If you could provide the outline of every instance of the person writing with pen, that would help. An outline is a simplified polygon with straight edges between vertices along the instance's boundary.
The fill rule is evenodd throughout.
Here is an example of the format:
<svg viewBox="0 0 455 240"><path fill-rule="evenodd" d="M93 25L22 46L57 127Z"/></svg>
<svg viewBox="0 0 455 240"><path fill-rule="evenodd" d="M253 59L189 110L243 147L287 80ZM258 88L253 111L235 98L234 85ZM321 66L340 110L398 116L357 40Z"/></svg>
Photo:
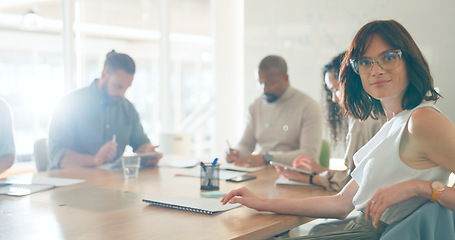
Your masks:
<svg viewBox="0 0 455 240"><path fill-rule="evenodd" d="M239 143L233 150L230 146L226 153L226 162L241 166L254 167L266 165L272 161L281 163L292 166L292 161L297 157L301 155L307 156L318 160L322 139L322 112L319 104L308 95L292 87L289 80L287 64L285 60L280 56L274 55L270 55L261 60L258 68L259 84L263 96L258 98L251 104L249 108L246 127L243 135ZM259 154L252 154L257 145L260 147Z"/></svg>
<svg viewBox="0 0 455 240"><path fill-rule="evenodd" d="M112 51L107 54L100 78L94 80L90 86L74 91L62 99L54 112L50 123L48 143L49 159L48 170L55 169L77 167L92 167L111 162L123 155L126 146L130 145L135 153L154 153L156 147L151 144L142 127L138 113L132 104L124 96L126 91L132 84L135 72L135 64L132 58L125 54ZM145 165L154 166L158 163L159 157L149 159Z"/></svg>

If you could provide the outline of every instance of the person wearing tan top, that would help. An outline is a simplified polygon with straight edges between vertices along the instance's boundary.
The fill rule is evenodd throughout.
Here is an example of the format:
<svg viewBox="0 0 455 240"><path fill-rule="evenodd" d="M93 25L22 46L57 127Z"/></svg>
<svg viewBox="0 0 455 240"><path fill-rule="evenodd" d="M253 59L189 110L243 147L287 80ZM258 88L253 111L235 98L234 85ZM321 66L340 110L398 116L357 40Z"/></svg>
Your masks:
<svg viewBox="0 0 455 240"><path fill-rule="evenodd" d="M287 73L287 65L285 61L282 57L275 55L271 55L264 58L259 65L259 83L263 92L262 97L258 97L250 106L248 111L247 124L243 136L235 149L228 149L226 153L226 161L238 165L244 165L248 167L253 167L267 164L271 161L292 165L293 160L298 156L303 155L317 159L320 151L322 139L322 113L319 104L312 98L308 95L292 87L289 82L289 77ZM257 144L259 147L259 154L252 154Z"/></svg>
<svg viewBox="0 0 455 240"><path fill-rule="evenodd" d="M351 178L350 173L354 170L355 166L353 159L353 155L379 131L384 122L383 118L382 120L377 120L370 118L364 121L359 121L352 118L348 118L349 122L348 134L346 136L346 149L344 157L344 163L347 168L343 171L339 171L327 169L326 171L320 172L315 176L313 182L320 185L324 186L326 189L330 189L335 191L339 191L348 183Z"/></svg>

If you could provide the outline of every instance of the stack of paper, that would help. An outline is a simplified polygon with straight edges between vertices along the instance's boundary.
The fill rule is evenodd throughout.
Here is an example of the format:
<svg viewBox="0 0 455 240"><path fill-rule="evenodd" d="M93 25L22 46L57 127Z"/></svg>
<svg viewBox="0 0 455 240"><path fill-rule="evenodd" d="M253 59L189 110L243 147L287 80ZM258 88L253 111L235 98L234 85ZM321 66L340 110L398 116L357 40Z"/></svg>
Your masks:
<svg viewBox="0 0 455 240"><path fill-rule="evenodd" d="M254 172L265 169L268 166L266 165L262 166L254 167L238 166L231 163L222 163L220 166L221 169L224 169L233 171L250 172Z"/></svg>
<svg viewBox="0 0 455 240"><path fill-rule="evenodd" d="M196 158L189 157L180 155L172 155L166 154L161 158L158 164L161 167L165 167L184 168L188 168L196 166L200 161Z"/></svg>

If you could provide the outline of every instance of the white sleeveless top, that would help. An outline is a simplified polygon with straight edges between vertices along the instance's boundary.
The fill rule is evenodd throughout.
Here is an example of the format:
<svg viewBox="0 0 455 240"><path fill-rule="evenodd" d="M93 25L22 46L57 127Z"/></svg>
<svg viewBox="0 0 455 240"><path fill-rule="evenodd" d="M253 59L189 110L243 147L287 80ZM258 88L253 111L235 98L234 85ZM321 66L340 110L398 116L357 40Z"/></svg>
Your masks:
<svg viewBox="0 0 455 240"><path fill-rule="evenodd" d="M352 200L356 210L363 211L366 207L368 202L378 189L409 180L416 179L431 181L440 180L447 183L450 172L442 167L438 166L427 169L415 169L408 166L401 161L399 154L399 147L403 132L412 112L416 109L424 107L432 107L439 111L432 103L423 103L413 109L402 111L387 122L383 126L376 135L357 152L353 157L356 167L351 175L360 187ZM386 210L381 218L382 221L388 224L396 221L400 221L419 207L429 199L419 197L415 197L411 199L393 206Z"/></svg>

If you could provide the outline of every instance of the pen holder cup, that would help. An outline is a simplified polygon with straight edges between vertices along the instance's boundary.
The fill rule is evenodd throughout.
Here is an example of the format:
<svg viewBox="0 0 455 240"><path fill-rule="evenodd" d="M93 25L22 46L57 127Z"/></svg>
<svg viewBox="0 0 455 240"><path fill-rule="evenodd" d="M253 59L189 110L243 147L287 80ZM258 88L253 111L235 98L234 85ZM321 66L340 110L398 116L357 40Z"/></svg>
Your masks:
<svg viewBox="0 0 455 240"><path fill-rule="evenodd" d="M200 190L219 190L219 186L220 164L218 164L212 165L212 163L201 163L201 172L200 176L201 186Z"/></svg>

